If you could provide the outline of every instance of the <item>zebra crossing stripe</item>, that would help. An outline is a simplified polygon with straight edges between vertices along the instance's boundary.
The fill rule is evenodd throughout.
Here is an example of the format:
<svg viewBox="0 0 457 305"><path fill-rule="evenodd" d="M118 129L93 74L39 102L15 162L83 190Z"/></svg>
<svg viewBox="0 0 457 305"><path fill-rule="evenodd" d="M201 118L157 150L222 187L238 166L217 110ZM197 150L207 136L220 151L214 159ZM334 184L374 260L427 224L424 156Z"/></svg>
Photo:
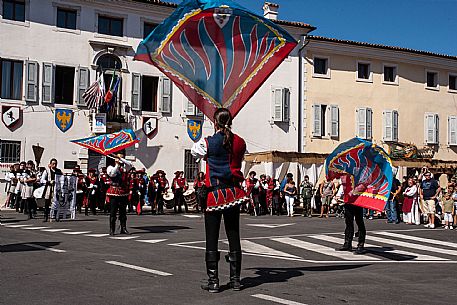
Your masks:
<svg viewBox="0 0 457 305"><path fill-rule="evenodd" d="M386 236L393 237L401 239L409 240L427 243L429 244L433 244L455 248L457 248L457 244L455 243L437 240L432 239L406 235L389 232L373 232L374 234Z"/></svg>
<svg viewBox="0 0 457 305"><path fill-rule="evenodd" d="M153 244L165 241L168 239L157 239L155 240L136 240L137 242L148 243Z"/></svg>
<svg viewBox="0 0 457 305"><path fill-rule="evenodd" d="M4 226L8 228L18 228L32 226L31 224L5 224Z"/></svg>
<svg viewBox="0 0 457 305"><path fill-rule="evenodd" d="M448 260L443 258L427 255L415 253L407 251L383 248L376 245L370 244L365 243L365 247L368 247L370 252L387 253L401 256L405 256L414 257L414 258L410 260L423 261L437 261L441 260L443 261ZM331 236L323 235L308 236L312 238L329 242L342 245L345 239Z"/></svg>
<svg viewBox="0 0 457 305"><path fill-rule="evenodd" d="M287 237L282 238L272 238L271 240L285 244L294 246L295 247L322 254L335 257L346 260L353 261L357 261L362 259L365 260L372 260L376 261L381 259L364 255L365 256L357 256L347 252L339 252L332 248L300 240Z"/></svg>
<svg viewBox="0 0 457 305"><path fill-rule="evenodd" d="M108 236L110 234L87 234L83 236L93 237L97 237L96 238Z"/></svg>
<svg viewBox="0 0 457 305"><path fill-rule="evenodd" d="M276 297L263 294L256 294L251 296L260 299L269 301L280 304L289 305L306 305L306 304L288 300Z"/></svg>
<svg viewBox="0 0 457 305"><path fill-rule="evenodd" d="M37 230L46 229L49 227L24 227L21 229L28 230Z"/></svg>
<svg viewBox="0 0 457 305"><path fill-rule="evenodd" d="M110 237L111 239L122 240L127 240L137 238L140 236L118 236L116 237Z"/></svg>
<svg viewBox="0 0 457 305"><path fill-rule="evenodd" d="M84 234L91 233L91 231L73 231L69 232L62 232L63 234L74 235L79 235Z"/></svg>
<svg viewBox="0 0 457 305"><path fill-rule="evenodd" d="M70 229L44 229L40 231L49 232L60 232L67 231Z"/></svg>
<svg viewBox="0 0 457 305"><path fill-rule="evenodd" d="M433 247L425 245L419 244L414 244L412 243L395 240L382 238L378 237L370 236L366 239L382 243L389 244L393 244L402 247L432 252L449 255L456 256L457 256L457 251Z"/></svg>
<svg viewBox="0 0 457 305"><path fill-rule="evenodd" d="M248 240L241 240L241 245L243 253L244 252L256 254L260 254L265 255L277 257L294 258L300 258L300 257L284 252L277 250L271 248L263 245L258 244ZM224 240L224 243L228 244L228 242Z"/></svg>

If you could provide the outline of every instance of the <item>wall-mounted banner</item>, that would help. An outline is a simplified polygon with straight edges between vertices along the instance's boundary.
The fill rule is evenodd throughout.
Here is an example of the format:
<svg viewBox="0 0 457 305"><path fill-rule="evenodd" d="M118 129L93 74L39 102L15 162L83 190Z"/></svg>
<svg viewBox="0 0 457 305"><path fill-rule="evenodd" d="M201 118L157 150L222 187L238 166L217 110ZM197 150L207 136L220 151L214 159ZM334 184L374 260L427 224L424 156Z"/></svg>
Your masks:
<svg viewBox="0 0 457 305"><path fill-rule="evenodd" d="M19 123L20 119L20 115L21 111L20 107L14 106L12 106L2 105L2 120L6 127L11 128L15 127L15 125Z"/></svg>
<svg viewBox="0 0 457 305"><path fill-rule="evenodd" d="M65 132L69 129L70 129L73 123L73 119L74 115L73 111L68 109L55 109L55 123L58 128L63 132Z"/></svg>
<svg viewBox="0 0 457 305"><path fill-rule="evenodd" d="M151 139L157 132L158 128L158 120L157 118L149 117L143 117L143 131L146 135L147 137Z"/></svg>
<svg viewBox="0 0 457 305"><path fill-rule="evenodd" d="M190 120L190 118L187 122L187 132L190 138L195 142L199 141L202 135L202 129L203 121L201 120Z"/></svg>
<svg viewBox="0 0 457 305"><path fill-rule="evenodd" d="M95 133L106 133L107 129L106 128L106 122L107 120L106 113L94 113L93 115L93 119L92 132Z"/></svg>

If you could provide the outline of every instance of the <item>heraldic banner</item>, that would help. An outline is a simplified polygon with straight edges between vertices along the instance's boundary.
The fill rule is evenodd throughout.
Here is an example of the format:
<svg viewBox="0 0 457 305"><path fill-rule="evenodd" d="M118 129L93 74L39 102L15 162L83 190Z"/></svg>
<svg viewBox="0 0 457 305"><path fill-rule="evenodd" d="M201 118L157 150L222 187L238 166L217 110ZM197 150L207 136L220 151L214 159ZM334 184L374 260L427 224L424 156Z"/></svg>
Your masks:
<svg viewBox="0 0 457 305"><path fill-rule="evenodd" d="M76 199L76 195L77 177L72 175L56 175L56 182L53 200L51 208L51 218L55 218L56 220L63 219L69 219L67 218L75 219Z"/></svg>

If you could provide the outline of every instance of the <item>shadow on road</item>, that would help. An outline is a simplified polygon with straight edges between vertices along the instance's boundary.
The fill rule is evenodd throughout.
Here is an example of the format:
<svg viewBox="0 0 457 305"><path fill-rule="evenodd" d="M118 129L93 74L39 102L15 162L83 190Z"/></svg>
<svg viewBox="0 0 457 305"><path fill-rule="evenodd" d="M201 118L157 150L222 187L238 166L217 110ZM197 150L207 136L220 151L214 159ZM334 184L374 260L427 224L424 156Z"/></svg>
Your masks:
<svg viewBox="0 0 457 305"><path fill-rule="evenodd" d="M338 271L347 270L365 267L371 264L358 264L356 265L339 265L317 266L308 267L292 268L250 268L245 270L256 270L255 273L258 277L247 277L242 279L241 282L243 289L255 287L267 283L274 283L287 282L289 279L305 275L305 272L319 272Z"/></svg>
<svg viewBox="0 0 457 305"><path fill-rule="evenodd" d="M179 230L186 230L191 229L190 227L180 226L142 226L140 227L131 227L132 229L136 229L146 231L144 232L135 232L135 234L140 234L159 233L174 233L174 231Z"/></svg>
<svg viewBox="0 0 457 305"><path fill-rule="evenodd" d="M0 253L20 252L37 251L42 251L46 249L41 249L30 245L28 244L32 244L48 248L51 248L60 244L60 242L29 242L25 243L20 243L4 245L0 245Z"/></svg>

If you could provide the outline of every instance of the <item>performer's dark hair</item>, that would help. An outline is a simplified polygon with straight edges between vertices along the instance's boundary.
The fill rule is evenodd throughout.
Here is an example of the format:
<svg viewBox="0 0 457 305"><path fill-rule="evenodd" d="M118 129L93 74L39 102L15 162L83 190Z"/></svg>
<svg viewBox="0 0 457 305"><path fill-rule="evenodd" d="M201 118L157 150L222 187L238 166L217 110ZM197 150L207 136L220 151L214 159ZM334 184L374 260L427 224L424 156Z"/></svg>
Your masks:
<svg viewBox="0 0 457 305"><path fill-rule="evenodd" d="M51 162L55 161L57 165L58 162L56 158L52 158L49 163L53 163Z"/></svg>
<svg viewBox="0 0 457 305"><path fill-rule="evenodd" d="M224 138L223 145L228 151L232 150L233 137L233 133L231 131L232 120L232 116L228 109L224 108L220 108L215 112L214 117L214 123L218 128L224 134Z"/></svg>

